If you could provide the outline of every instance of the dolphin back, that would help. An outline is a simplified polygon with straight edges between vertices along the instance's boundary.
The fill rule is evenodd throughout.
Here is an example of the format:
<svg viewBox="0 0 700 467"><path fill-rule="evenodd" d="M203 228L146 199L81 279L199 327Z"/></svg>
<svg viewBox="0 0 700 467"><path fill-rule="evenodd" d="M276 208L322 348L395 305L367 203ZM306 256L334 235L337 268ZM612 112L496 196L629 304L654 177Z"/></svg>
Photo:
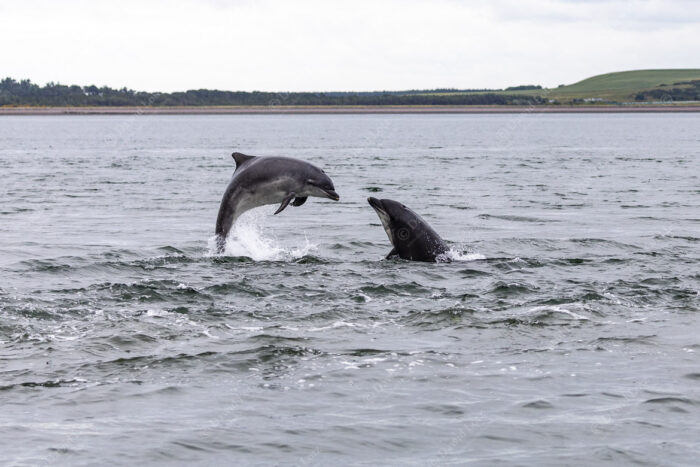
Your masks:
<svg viewBox="0 0 700 467"><path fill-rule="evenodd" d="M399 248L399 254L402 258L412 260L433 262L438 261L439 256L441 261L449 262L449 258L445 255L449 252L449 248L439 234L420 216L416 214L416 218L414 238L401 248Z"/></svg>

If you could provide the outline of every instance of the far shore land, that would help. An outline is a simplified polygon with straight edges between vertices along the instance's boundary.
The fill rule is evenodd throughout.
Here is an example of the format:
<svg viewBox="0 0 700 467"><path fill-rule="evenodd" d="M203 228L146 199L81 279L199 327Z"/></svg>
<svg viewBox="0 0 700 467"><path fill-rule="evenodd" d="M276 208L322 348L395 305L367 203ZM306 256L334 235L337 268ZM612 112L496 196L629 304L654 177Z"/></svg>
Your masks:
<svg viewBox="0 0 700 467"><path fill-rule="evenodd" d="M423 106L398 105L364 106L199 106L143 107L128 106L120 107L0 107L0 115L163 115L272 114L417 114L425 113L432 114L490 114L513 113L633 113L700 112L700 104L624 104L622 105L556 105L514 106L504 105L482 106L457 106L445 105Z"/></svg>

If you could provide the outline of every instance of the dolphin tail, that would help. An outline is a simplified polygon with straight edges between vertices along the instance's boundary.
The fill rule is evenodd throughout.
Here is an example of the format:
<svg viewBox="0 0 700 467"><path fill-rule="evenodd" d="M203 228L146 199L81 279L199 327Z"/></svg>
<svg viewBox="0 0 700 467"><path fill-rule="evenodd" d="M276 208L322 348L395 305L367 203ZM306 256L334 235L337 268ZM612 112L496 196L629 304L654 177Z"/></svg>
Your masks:
<svg viewBox="0 0 700 467"><path fill-rule="evenodd" d="M218 215L215 229L216 239L216 251L219 255L224 252L227 237L234 221L234 210L226 203L222 202Z"/></svg>
<svg viewBox="0 0 700 467"><path fill-rule="evenodd" d="M217 254L221 254L224 252L226 243L226 236L216 234L216 244L215 251Z"/></svg>

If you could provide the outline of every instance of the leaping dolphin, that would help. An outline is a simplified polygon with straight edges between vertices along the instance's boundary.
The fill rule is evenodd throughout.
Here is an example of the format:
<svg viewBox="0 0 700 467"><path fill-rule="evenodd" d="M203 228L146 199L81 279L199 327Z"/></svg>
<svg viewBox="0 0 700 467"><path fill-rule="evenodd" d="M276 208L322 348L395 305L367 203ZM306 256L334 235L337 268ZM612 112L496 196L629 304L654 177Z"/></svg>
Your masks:
<svg viewBox="0 0 700 467"><path fill-rule="evenodd" d="M430 262L449 262L451 258L447 256L449 249L440 236L433 230L429 224L413 211L397 201L386 199L380 200L369 196L368 201L378 215L393 247L387 258L399 257L408 260Z"/></svg>
<svg viewBox="0 0 700 467"><path fill-rule="evenodd" d="M233 224L240 215L251 209L265 205L281 203L274 215L284 210L290 203L294 206L302 206L309 196L340 200L332 181L323 170L309 163L296 159L285 157L257 157L234 152L232 156L236 164L234 174L223 196L218 214L215 231L218 253L223 252L228 234Z"/></svg>

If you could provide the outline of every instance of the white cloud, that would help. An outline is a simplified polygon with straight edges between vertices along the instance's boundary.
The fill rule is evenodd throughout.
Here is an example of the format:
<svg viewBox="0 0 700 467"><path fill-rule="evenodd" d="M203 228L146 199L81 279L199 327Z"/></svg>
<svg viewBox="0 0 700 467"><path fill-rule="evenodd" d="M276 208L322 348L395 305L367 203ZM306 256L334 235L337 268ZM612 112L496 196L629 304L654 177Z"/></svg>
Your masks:
<svg viewBox="0 0 700 467"><path fill-rule="evenodd" d="M674 26L666 23L700 23L700 10L696 0L674 0L670 1L652 0L531 0L527 1L507 0L493 0L490 5L501 19L534 20L565 22L595 22L601 24L634 29L642 25L660 29Z"/></svg>
<svg viewBox="0 0 700 467"><path fill-rule="evenodd" d="M368 90L449 87L474 88L529 84L554 85L576 81L594 74L625 69L699 67L700 43L697 39L700 13L694 1L646 1L498 0L487 2L445 0L433 2L387 0L326 2L318 0L299 2L239 0L120 2L26 0L22 2L0 3L0 39L2 46L0 75L28 78L41 83L48 81L170 91L197 88L280 90Z"/></svg>

